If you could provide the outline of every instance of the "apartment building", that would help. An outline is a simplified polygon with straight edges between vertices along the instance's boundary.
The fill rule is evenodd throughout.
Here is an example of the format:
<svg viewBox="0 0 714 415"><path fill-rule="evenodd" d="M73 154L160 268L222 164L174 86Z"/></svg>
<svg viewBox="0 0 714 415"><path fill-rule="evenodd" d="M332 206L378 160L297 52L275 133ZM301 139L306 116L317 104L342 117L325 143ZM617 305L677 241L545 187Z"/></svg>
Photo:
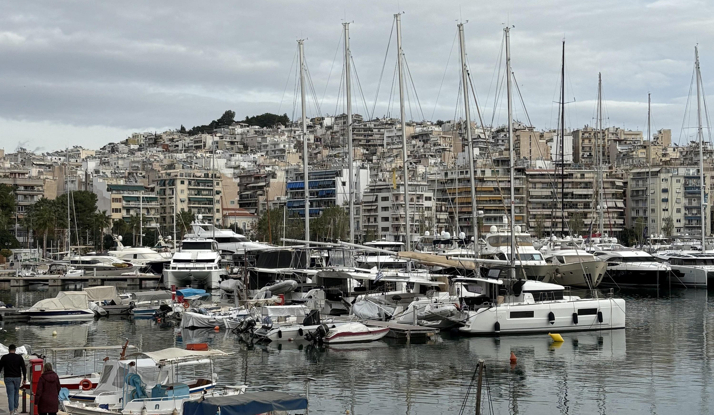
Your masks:
<svg viewBox="0 0 714 415"><path fill-rule="evenodd" d="M711 215L707 213L706 204L701 202L699 167L656 167L649 169L635 169L629 172L627 191L627 218L629 226L634 227L637 222L638 218L644 218L646 225L644 231L646 235L657 234L666 234L665 222L672 221L672 236L700 236L702 215L704 216L706 233L710 233L711 225ZM705 170L704 178L705 182L705 201L709 199L712 172Z"/></svg>
<svg viewBox="0 0 714 415"><path fill-rule="evenodd" d="M213 223L219 225L223 222L221 205L222 201L222 177L220 173L207 170L187 169L163 170L154 181L156 192L160 204L159 217L159 224L168 231L173 227L174 212L189 211L197 215L202 215L205 222ZM215 187L215 199L213 195Z"/></svg>
<svg viewBox="0 0 714 415"><path fill-rule="evenodd" d="M528 191L527 196L528 228L534 233L539 227L547 234L561 234L561 230L570 235L569 226L576 215L582 220L582 228L573 230L578 234L585 235L590 229L594 233L598 230L597 173L594 169L565 169L564 175L559 169L527 169L525 173ZM604 201L603 205L604 229L607 234L617 236L622 232L625 226L625 192L623 180L613 175L606 175L603 182Z"/></svg>

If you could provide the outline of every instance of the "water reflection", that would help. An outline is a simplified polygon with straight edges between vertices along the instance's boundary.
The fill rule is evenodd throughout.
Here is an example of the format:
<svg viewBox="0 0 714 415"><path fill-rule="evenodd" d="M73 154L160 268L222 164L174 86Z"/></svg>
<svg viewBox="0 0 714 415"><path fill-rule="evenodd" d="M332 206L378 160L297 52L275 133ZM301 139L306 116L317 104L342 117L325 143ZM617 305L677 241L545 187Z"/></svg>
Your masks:
<svg viewBox="0 0 714 415"><path fill-rule="evenodd" d="M709 395L714 392L712 384L712 315L707 291L682 289L663 296L627 294L627 330L562 334L565 341L556 346L547 335L476 338L453 337L445 332L428 344L408 345L385 341L364 345L315 346L303 343L286 343L279 346L263 346L241 343L236 336L225 331L162 329L150 320L111 318L78 325L6 325L0 336L0 342L50 346L119 345L126 339L146 351L201 342L233 354L216 361L221 384L248 384L251 389L272 389L302 393L306 376L317 379L311 386L311 413L394 414L433 414L458 412L479 358L486 360L484 402L489 392L496 412L504 414L655 413L709 413ZM0 293L1 300L11 299L20 305L29 305L43 298L56 296L57 291L37 292L14 290ZM508 361L512 351L519 359L513 368ZM466 408L473 408L474 402L470 399Z"/></svg>

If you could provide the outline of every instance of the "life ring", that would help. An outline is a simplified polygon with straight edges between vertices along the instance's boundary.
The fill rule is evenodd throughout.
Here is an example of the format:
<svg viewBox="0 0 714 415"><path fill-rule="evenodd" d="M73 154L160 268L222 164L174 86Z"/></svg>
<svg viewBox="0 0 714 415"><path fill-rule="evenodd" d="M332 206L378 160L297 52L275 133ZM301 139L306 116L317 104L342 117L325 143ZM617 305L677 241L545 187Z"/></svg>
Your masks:
<svg viewBox="0 0 714 415"><path fill-rule="evenodd" d="M277 304L275 305L284 305L285 303L285 299L283 295L281 293L278 297L278 299L275 303Z"/></svg>
<svg viewBox="0 0 714 415"><path fill-rule="evenodd" d="M188 309L190 306L188 302L187 301L183 303L183 307L184 309Z"/></svg>
<svg viewBox="0 0 714 415"><path fill-rule="evenodd" d="M86 379L81 380L79 384L82 390L87 391L91 389L92 389L93 384L92 383L89 379L85 378Z"/></svg>

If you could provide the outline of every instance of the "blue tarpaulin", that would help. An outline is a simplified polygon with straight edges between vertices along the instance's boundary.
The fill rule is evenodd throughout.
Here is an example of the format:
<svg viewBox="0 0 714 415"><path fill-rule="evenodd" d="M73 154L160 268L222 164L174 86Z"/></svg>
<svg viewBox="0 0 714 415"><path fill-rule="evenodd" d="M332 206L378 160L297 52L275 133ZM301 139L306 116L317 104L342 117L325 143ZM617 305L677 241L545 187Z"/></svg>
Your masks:
<svg viewBox="0 0 714 415"><path fill-rule="evenodd" d="M176 290L176 295L179 296L186 298L184 297L189 297L198 295L201 296L206 294L206 291L202 289L187 288L183 288L185 289Z"/></svg>
<svg viewBox="0 0 714 415"><path fill-rule="evenodd" d="M289 411L306 409L308 403L306 398L300 396L279 392L256 392L226 396L205 398L202 402L189 401L184 403L183 412L184 415L217 415L220 407L220 415L255 415L273 411Z"/></svg>

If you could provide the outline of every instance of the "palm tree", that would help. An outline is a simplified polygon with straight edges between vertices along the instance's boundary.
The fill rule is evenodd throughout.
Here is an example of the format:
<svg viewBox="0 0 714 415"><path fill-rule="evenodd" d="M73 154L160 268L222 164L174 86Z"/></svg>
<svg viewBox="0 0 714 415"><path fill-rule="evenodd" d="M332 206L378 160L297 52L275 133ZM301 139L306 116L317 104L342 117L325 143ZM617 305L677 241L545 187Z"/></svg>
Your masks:
<svg viewBox="0 0 714 415"><path fill-rule="evenodd" d="M43 234L43 257L46 257L48 234L54 233L57 226L57 215L56 202L45 198L42 198L33 205L30 208L25 218L25 221L28 226L28 229L32 229L37 234Z"/></svg>
<svg viewBox="0 0 714 415"><path fill-rule="evenodd" d="M93 219L95 231L97 228L100 232L100 236L99 240L100 242L98 246L103 249L104 231L112 225L112 221L111 217L106 210L95 212ZM95 250L98 243L95 240Z"/></svg>

